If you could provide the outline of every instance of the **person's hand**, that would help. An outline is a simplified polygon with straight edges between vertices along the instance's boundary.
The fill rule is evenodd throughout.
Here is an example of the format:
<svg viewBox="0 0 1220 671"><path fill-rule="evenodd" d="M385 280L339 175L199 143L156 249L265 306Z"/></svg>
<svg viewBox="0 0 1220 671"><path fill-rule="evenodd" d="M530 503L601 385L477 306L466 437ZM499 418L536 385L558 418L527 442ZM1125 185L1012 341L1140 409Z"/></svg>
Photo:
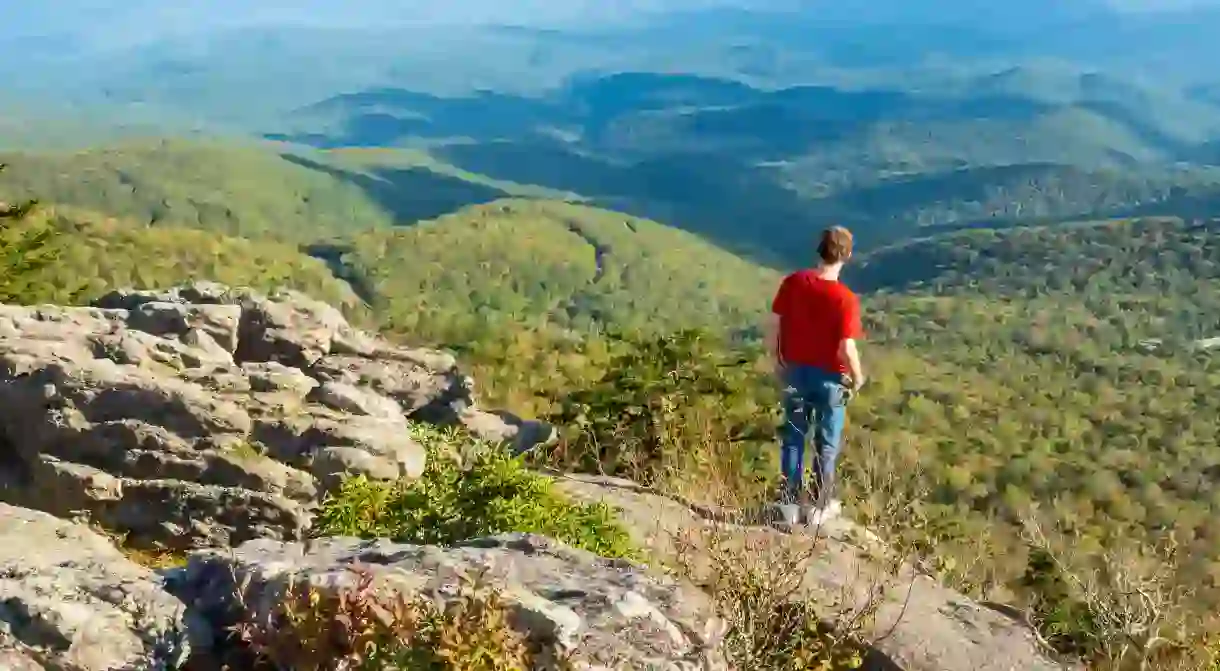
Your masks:
<svg viewBox="0 0 1220 671"><path fill-rule="evenodd" d="M858 378L852 378L852 385L851 389L853 393L858 393L862 388L865 384L867 377L861 374Z"/></svg>

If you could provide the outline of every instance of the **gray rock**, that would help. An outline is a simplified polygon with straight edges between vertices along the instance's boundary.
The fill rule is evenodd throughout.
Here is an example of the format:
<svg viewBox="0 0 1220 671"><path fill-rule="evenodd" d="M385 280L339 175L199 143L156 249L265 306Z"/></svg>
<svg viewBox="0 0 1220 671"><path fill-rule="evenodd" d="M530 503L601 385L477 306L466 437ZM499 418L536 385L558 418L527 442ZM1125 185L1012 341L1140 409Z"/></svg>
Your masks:
<svg viewBox="0 0 1220 671"><path fill-rule="evenodd" d="M389 357L383 349L377 357L346 355L327 356L316 361L311 368L311 373L324 383L330 382L366 388L394 400L409 418L431 423L457 425L462 412L473 405L469 379L451 370L440 372L421 363L427 357L410 355L405 350Z"/></svg>
<svg viewBox="0 0 1220 671"><path fill-rule="evenodd" d="M359 415L364 415L387 420L397 420L403 417L402 408L395 402L373 391L334 381L328 381L315 390L314 395L317 402L337 410Z"/></svg>
<svg viewBox="0 0 1220 671"><path fill-rule="evenodd" d="M318 421L316 433L317 447L312 448L314 474L324 481L324 486L332 487L343 474L360 474L376 479L419 478L426 468L426 450L411 438L408 425L401 419L382 419L370 417L350 417L341 422Z"/></svg>
<svg viewBox="0 0 1220 671"><path fill-rule="evenodd" d="M83 513L139 542L179 548L203 547L264 537L291 540L301 536L315 510L318 495L354 473L376 478L416 478L424 472L426 451L411 439L408 420L470 427L479 435L516 446L540 434L525 422L510 423L475 409L470 380L459 372L451 354L399 347L350 326L338 310L290 291L264 295L205 282L161 291L115 291L86 308L0 306L0 500L65 516Z"/></svg>
<svg viewBox="0 0 1220 671"><path fill-rule="evenodd" d="M558 433L554 426L535 420L526 420L504 412L494 413L471 408L461 414L461 423L473 434L484 440L497 444L506 444L514 453L524 453L536 448L554 445L558 440Z"/></svg>
<svg viewBox="0 0 1220 671"><path fill-rule="evenodd" d="M244 584L243 601L259 617L264 617L281 603L290 579L297 584L308 582L324 592L354 581L353 565L368 568L383 589L427 597L443 604L460 597L458 579L480 576L503 594L510 607L510 624L537 643L560 650L584 668L643 669L724 669L716 652L707 650L701 634L718 620L707 597L693 586L658 575L625 562L603 559L535 535L511 535L474 540L449 548L338 538L319 539L307 544L264 540L248 543L231 552L202 552L194 555L174 591L218 625L230 624L238 618L234 596Z"/></svg>
<svg viewBox="0 0 1220 671"><path fill-rule="evenodd" d="M241 367L243 373L247 376L252 389L261 392L286 392L302 398L306 396L319 385L318 381L310 377L300 370L272 362L265 363L243 363Z"/></svg>
<svg viewBox="0 0 1220 671"><path fill-rule="evenodd" d="M880 590L876 617L865 623L864 637L877 640L870 668L915 671L1051 671L1066 668L1046 655L1029 628L946 587L906 566L897 576L878 557L886 550L875 537L844 518L832 521L814 533L784 533L772 528L732 525L707 510L658 495L628 481L592 476L564 476L559 482L559 489L579 500L604 503L619 511L620 519L639 545L662 557L674 557L680 549L688 557L699 557L698 545L715 536L741 547L762 548L756 552L740 554L744 562L756 557L762 570L774 569L765 559L771 551L809 558L797 565L800 590L794 595L826 604L828 620L841 613L851 617ZM714 572L722 569L708 562L699 570Z"/></svg>
<svg viewBox="0 0 1220 671"><path fill-rule="evenodd" d="M157 336L183 336L193 330L197 330L208 335L218 346L231 355L236 351L238 340L238 330L243 311L239 305L190 305L178 302L165 302L155 301L132 305L128 322L129 327Z"/></svg>
<svg viewBox="0 0 1220 671"><path fill-rule="evenodd" d="M190 653L192 644L209 644L213 634L201 619L186 616L185 604L164 590L159 577L152 571L130 562L104 538L84 527L35 511L0 504L0 668L16 671L24 669L71 668L81 671L107 671L178 668Z"/></svg>
<svg viewBox="0 0 1220 671"><path fill-rule="evenodd" d="M46 667L39 661L42 656L0 631L0 669L7 671L46 671Z"/></svg>

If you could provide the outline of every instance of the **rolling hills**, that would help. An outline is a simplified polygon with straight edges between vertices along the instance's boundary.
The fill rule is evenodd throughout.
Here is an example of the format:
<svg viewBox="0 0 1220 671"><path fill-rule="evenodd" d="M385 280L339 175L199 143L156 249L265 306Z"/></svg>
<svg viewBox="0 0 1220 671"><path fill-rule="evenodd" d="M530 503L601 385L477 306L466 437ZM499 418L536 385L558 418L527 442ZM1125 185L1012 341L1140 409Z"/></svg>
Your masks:
<svg viewBox="0 0 1220 671"><path fill-rule="evenodd" d="M322 235L389 225L394 221L389 213L360 188L291 162L270 149L248 143L194 142L187 140L157 139L128 142L84 151L0 154L0 161L12 167L0 180L0 196L13 200L37 198L49 203L72 206L152 226L165 225L186 226L228 234L308 242Z"/></svg>
<svg viewBox="0 0 1220 671"><path fill-rule="evenodd" d="M371 231L353 236L339 249L330 250L343 276L351 278L392 328L407 333L428 333L450 339L508 325L550 325L586 332L610 329L661 333L690 328L733 330L757 328L767 304L767 296L779 274L728 254L693 235L646 220L571 203L515 199L474 206L440 218L391 231Z"/></svg>
<svg viewBox="0 0 1220 671"><path fill-rule="evenodd" d="M1067 165L1043 164L969 168L868 180L853 188L816 187L800 175L824 173L803 163L745 169L732 157L695 155L624 164L560 150L498 142L433 148L340 148L320 150L271 142L142 139L77 151L0 153L0 160L14 166L0 181L0 196L13 200L36 197L153 226L174 225L306 245L370 230L408 226L504 198L574 201L626 212L678 227L766 266L789 267L807 262L809 240L820 227L833 222L852 226L865 249L947 230L1106 215L1182 213L1205 217L1220 201L1220 176L1198 169L1149 172L1116 169L1090 170Z"/></svg>
<svg viewBox="0 0 1220 671"><path fill-rule="evenodd" d="M581 77L540 97L489 91L457 98L389 87L345 94L302 108L291 118L295 131L269 133L271 139L327 149L346 147L405 147L471 175L577 195L592 203L669 223L702 235L727 248L769 264L790 265L805 261L793 254L814 231L834 221L858 228L865 247L897 241L933 229L1102 216L1177 214L1181 208L1165 203L1186 198L1210 211L1220 190L1220 166L1210 165L1210 144L1220 131L1220 107L1096 73L1077 74L1027 68L930 85L923 89L815 86L763 89L727 79L648 72Z"/></svg>
<svg viewBox="0 0 1220 671"><path fill-rule="evenodd" d="M137 223L70 207L37 207L20 225L31 231L47 230L53 241L57 259L30 278L32 292L25 297L31 303L84 303L116 288L169 286L203 278L236 286L248 286L266 291L280 286L299 290L348 309L355 317L366 314L360 300L345 283L333 277L324 262L302 255L295 247L269 241L253 241L200 230L171 226L148 228Z"/></svg>

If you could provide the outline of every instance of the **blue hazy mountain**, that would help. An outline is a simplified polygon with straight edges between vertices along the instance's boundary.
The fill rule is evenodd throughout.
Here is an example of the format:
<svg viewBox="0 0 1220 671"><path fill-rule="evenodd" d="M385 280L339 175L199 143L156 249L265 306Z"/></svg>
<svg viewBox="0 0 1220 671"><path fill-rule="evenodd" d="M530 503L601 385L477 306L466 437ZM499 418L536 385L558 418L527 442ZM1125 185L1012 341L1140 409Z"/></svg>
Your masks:
<svg viewBox="0 0 1220 671"><path fill-rule="evenodd" d="M1008 92L1039 99L1059 82L1074 88L1082 73L1101 72L1110 80L1147 80L1171 89L1167 100L1214 85L1212 36L1220 33L1220 0L1006 0L983 4L968 0L640 0L612 3L589 0L470 0L460 3L372 0L336 3L325 0L183 0L171 4L152 0L51 0L8 3L0 32L0 105L17 99L36 116L75 115L94 123L161 123L178 128L268 129L290 112L331 97L382 87L459 97L480 90L536 95L563 88L571 79L624 72L682 72L770 87L818 85L846 88L918 89L973 86L1005 71L1053 73L1012 78L1003 85L1030 87ZM1209 105L1212 96L1194 96Z"/></svg>

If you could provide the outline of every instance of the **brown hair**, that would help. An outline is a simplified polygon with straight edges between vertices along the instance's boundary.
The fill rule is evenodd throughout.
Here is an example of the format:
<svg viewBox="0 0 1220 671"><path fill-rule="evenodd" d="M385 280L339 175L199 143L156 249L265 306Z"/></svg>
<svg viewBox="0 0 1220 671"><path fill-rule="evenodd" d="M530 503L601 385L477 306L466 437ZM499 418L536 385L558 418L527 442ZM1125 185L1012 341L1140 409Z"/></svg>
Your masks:
<svg viewBox="0 0 1220 671"><path fill-rule="evenodd" d="M846 261L852 255L853 243L853 235L846 227L836 226L825 230L821 235L817 249L818 256L827 264L832 264Z"/></svg>

